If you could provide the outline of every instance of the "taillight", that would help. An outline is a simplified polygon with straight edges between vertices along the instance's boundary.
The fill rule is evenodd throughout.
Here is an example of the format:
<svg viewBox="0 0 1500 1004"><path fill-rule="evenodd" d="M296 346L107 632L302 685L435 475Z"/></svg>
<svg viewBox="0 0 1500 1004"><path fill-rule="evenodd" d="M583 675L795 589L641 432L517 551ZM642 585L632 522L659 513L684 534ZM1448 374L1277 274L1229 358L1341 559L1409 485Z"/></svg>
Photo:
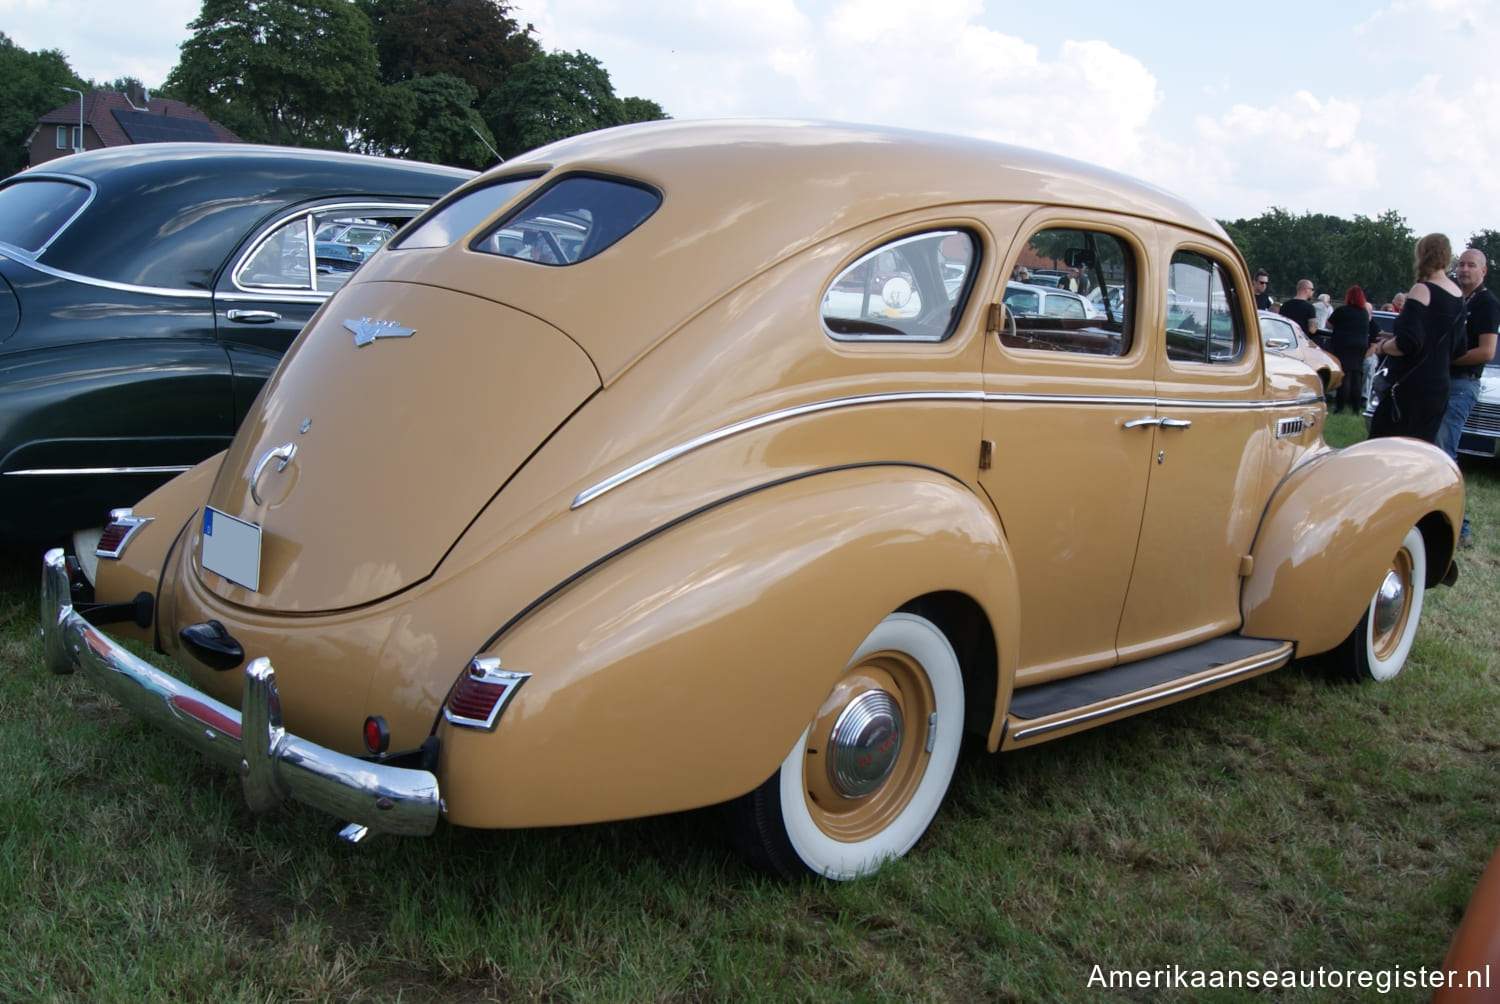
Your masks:
<svg viewBox="0 0 1500 1004"><path fill-rule="evenodd" d="M106 525L94 550L95 555L102 558L118 559L130 541L141 529L152 521L153 517L135 516L131 509L114 509L110 513L110 522Z"/></svg>
<svg viewBox="0 0 1500 1004"><path fill-rule="evenodd" d="M473 658L464 675L455 686L444 706L444 717L454 725L492 730L503 709L530 674L512 672L501 669L499 658Z"/></svg>

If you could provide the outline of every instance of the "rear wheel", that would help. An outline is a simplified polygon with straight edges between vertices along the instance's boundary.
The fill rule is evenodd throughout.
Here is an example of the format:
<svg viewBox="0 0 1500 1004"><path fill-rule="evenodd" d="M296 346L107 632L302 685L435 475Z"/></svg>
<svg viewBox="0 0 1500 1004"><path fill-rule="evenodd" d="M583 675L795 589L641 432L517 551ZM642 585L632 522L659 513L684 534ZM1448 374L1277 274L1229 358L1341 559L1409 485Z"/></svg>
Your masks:
<svg viewBox="0 0 1500 1004"><path fill-rule="evenodd" d="M1337 651L1342 670L1355 679L1385 681L1392 679L1400 673L1410 652L1417 630L1423 605L1427 569L1425 543L1420 530L1413 528L1408 532L1356 628Z"/></svg>
<svg viewBox="0 0 1500 1004"><path fill-rule="evenodd" d="M934 623L913 614L895 613L884 619L858 648L834 687L772 778L728 807L732 835L745 857L762 870L788 877L809 872L844 881L870 873L886 860L904 855L925 831L938 810L956 764L964 717L964 694L959 663L946 637Z"/></svg>

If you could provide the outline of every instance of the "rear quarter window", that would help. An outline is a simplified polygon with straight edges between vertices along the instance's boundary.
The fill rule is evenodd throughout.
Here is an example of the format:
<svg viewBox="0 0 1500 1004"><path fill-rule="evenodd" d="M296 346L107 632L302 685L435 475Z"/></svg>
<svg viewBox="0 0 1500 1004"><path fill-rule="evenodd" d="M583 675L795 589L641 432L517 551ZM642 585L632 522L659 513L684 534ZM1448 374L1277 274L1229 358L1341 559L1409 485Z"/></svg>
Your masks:
<svg viewBox="0 0 1500 1004"><path fill-rule="evenodd" d="M80 184L56 179L38 178L17 180L0 188L0 243L11 245L33 255L38 254L86 206L91 194L88 188Z"/></svg>

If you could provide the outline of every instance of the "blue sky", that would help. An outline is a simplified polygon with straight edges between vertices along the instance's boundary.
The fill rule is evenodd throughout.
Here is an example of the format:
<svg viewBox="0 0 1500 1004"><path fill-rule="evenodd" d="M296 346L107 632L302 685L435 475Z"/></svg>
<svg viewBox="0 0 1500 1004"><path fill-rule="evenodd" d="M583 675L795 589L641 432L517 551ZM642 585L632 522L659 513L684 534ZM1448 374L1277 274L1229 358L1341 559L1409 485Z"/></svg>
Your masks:
<svg viewBox="0 0 1500 1004"><path fill-rule="evenodd" d="M873 122L967 134L1048 149L1129 173L1176 192L1221 220L1256 215L1274 207L1352 217L1396 210L1417 233L1442 229L1458 244L1478 228L1500 229L1500 87L1486 70L1500 47L1500 0L1398 0L1363 2L1161 3L1141 0L1003 3L981 0L521 0L512 4L519 19L534 24L543 47L592 53L609 70L618 93L655 99L674 117L789 116ZM59 48L79 73L101 79L131 74L158 84L172 65L199 3L194 0L0 0L0 28L25 49Z"/></svg>

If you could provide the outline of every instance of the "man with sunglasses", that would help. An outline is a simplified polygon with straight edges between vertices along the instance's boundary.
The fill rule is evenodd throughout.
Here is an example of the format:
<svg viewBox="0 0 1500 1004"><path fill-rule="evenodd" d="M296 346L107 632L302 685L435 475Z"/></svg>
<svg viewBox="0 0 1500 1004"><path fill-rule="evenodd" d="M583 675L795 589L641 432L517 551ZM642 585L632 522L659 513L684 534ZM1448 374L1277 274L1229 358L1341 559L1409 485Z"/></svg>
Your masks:
<svg viewBox="0 0 1500 1004"><path fill-rule="evenodd" d="M1254 297L1258 310L1272 310L1271 298L1268 289L1269 277L1265 269L1258 269L1254 275Z"/></svg>

